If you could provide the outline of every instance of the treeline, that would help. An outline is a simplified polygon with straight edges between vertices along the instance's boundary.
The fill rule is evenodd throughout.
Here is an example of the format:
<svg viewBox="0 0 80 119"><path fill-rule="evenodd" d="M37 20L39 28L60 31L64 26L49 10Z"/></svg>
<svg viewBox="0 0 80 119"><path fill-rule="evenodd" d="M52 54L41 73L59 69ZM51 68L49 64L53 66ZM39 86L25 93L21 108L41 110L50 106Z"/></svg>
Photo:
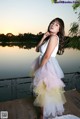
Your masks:
<svg viewBox="0 0 80 119"><path fill-rule="evenodd" d="M30 33L26 33L17 35L13 35L12 33L9 33L5 35L4 34L0 34L0 42L4 43L5 42L10 42L8 43L13 42L26 42L24 43L29 42L31 42L29 43L34 42L39 42L43 34L42 33L40 34L35 35Z"/></svg>
<svg viewBox="0 0 80 119"><path fill-rule="evenodd" d="M39 34L35 35L36 34L27 33L16 35L11 34L13 33L7 33L6 35L2 34L0 34L0 45L4 46L8 45L9 46L18 46L22 48L28 48L35 47L38 43L42 37L43 35L43 34L41 31ZM80 36L72 36L74 37L65 36L64 41L64 48L72 48L79 49L80 51Z"/></svg>
<svg viewBox="0 0 80 119"><path fill-rule="evenodd" d="M28 49L36 46L42 37L43 35L43 33L40 33L36 35L35 34L27 33L16 35L11 34L13 33L9 33L5 35L4 34L0 34L0 45L4 47L5 46L17 46L21 48L25 48L26 49L27 48Z"/></svg>

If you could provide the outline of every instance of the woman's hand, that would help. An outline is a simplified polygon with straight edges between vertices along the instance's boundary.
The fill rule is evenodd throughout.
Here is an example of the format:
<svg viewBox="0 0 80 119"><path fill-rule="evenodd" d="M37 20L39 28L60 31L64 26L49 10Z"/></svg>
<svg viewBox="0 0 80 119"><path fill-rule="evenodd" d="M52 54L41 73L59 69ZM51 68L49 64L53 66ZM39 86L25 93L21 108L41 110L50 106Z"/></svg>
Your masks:
<svg viewBox="0 0 80 119"><path fill-rule="evenodd" d="M44 34L41 40L37 46L35 50L37 51L35 52L39 52L39 48L42 44L45 39L46 38L51 35L49 32L48 32L44 33Z"/></svg>
<svg viewBox="0 0 80 119"><path fill-rule="evenodd" d="M39 52L39 46L37 46L35 50L37 51L35 52Z"/></svg>
<svg viewBox="0 0 80 119"><path fill-rule="evenodd" d="M44 39L51 35L49 32L46 32L43 36Z"/></svg>

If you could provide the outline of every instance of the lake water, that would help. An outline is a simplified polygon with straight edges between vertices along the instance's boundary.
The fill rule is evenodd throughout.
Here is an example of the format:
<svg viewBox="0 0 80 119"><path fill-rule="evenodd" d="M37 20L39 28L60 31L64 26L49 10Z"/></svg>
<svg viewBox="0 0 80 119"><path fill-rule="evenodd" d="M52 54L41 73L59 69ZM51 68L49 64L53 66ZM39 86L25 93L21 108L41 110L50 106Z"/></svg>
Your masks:
<svg viewBox="0 0 80 119"><path fill-rule="evenodd" d="M39 56L40 53L35 52L35 48L27 49L23 49L16 46L12 47L7 47L9 46L4 47L0 46L0 79L7 78L21 77L30 76L30 68L31 64L35 58ZM65 51L63 55L57 55L56 57L64 73L67 73L80 71L80 50L69 49L65 49Z"/></svg>

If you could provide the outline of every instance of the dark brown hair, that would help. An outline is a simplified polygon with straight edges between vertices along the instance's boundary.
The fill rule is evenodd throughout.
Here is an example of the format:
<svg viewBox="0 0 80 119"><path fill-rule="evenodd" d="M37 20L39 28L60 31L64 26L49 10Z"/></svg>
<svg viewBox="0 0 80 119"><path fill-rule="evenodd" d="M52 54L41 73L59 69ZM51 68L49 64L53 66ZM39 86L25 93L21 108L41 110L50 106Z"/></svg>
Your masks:
<svg viewBox="0 0 80 119"><path fill-rule="evenodd" d="M59 48L57 54L61 55L62 53L63 55L64 49L64 35L65 33L64 28L64 24L63 20L59 18L54 18L56 19L53 19L50 23L48 27L48 32L50 32L49 29L50 26L53 22L58 21L59 25L60 25L59 32L57 34L59 38Z"/></svg>

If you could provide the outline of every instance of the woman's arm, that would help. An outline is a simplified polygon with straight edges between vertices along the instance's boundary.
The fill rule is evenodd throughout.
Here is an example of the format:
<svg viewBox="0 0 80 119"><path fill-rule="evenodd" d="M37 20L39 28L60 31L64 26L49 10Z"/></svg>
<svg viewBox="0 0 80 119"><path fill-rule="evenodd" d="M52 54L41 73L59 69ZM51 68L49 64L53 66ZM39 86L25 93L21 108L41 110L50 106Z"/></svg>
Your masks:
<svg viewBox="0 0 80 119"><path fill-rule="evenodd" d="M40 67L47 63L47 62L49 59L52 53L56 46L58 42L58 37L56 36L51 36L50 40L47 47L46 51L43 57L41 62Z"/></svg>
<svg viewBox="0 0 80 119"><path fill-rule="evenodd" d="M48 32L46 32L43 36L42 38L36 47L36 51L38 52L39 48L42 44L46 37L47 37L51 34Z"/></svg>

